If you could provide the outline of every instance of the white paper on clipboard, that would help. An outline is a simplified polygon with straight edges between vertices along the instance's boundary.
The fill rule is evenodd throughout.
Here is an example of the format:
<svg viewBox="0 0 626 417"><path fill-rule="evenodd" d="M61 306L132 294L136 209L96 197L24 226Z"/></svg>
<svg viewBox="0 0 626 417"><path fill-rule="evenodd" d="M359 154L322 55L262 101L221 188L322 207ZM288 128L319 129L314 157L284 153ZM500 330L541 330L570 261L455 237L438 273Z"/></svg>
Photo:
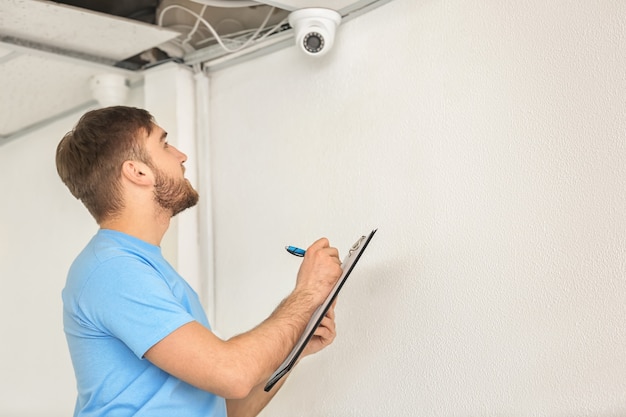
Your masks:
<svg viewBox="0 0 626 417"><path fill-rule="evenodd" d="M378 229L374 229L367 235L362 236L350 249L343 261L341 266L343 270L342 274L324 302L315 310L300 338L290 353L285 360L272 375L263 389L267 392L294 366L298 358L311 338L348 277L375 233Z"/></svg>

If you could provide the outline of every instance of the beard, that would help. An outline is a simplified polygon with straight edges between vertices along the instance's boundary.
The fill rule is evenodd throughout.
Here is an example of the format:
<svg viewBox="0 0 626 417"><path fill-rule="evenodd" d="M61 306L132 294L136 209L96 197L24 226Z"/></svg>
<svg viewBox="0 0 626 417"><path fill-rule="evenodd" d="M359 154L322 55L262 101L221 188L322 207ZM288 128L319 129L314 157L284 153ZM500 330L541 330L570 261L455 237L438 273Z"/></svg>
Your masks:
<svg viewBox="0 0 626 417"><path fill-rule="evenodd" d="M186 178L180 178L176 179L166 176L160 169L155 169L155 176L154 197L156 202L164 209L172 212L172 217L186 209L194 206L198 203L199 195Z"/></svg>

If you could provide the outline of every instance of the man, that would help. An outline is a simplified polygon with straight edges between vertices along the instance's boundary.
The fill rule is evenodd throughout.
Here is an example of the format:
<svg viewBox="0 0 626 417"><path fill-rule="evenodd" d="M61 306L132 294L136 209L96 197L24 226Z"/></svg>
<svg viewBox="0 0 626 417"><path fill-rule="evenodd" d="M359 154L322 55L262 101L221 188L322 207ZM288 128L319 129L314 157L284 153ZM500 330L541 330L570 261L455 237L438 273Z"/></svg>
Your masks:
<svg viewBox="0 0 626 417"><path fill-rule="evenodd" d="M73 195L82 201L101 227L71 266L63 293L64 327L77 380L78 396L74 416L132 416L166 417L227 416L252 416L258 414L272 397L279 385L270 394L263 391L263 385L292 349L314 311L323 302L342 272L338 253L323 237L308 248L298 273L294 290L265 321L250 331L227 340L221 340L213 334L196 294L163 258L159 246L173 216L197 203L198 195L183 174L186 155L167 143L167 134L146 110L117 106L87 112L57 146L56 160L58 173ZM335 339L334 311L332 307L303 354L314 354Z"/></svg>

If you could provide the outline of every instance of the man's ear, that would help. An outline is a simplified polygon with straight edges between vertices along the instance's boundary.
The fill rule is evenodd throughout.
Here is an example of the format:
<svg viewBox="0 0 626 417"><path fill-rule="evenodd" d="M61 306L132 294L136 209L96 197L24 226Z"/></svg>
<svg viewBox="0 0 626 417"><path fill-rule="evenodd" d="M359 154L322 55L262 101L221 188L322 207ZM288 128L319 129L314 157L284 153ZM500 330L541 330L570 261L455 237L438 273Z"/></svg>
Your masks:
<svg viewBox="0 0 626 417"><path fill-rule="evenodd" d="M137 161L132 160L128 160L123 163L122 168L122 176L132 182L138 185L152 185L154 180L153 172L145 163Z"/></svg>

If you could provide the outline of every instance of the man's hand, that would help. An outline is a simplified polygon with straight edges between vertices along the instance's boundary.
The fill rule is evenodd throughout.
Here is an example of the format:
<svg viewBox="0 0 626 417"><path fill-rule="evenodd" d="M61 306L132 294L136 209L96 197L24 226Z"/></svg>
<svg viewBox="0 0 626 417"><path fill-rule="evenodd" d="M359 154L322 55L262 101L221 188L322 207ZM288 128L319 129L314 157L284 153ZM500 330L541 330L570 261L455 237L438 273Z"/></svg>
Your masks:
<svg viewBox="0 0 626 417"><path fill-rule="evenodd" d="M316 305L321 305L341 275L342 271L337 249L329 246L327 238L321 238L312 244L307 250L298 274L296 290L301 289L314 296ZM334 309L336 304L336 299L326 313L311 339L307 344L302 354L304 356L316 353L332 343L336 336L335 313Z"/></svg>
<svg viewBox="0 0 626 417"><path fill-rule="evenodd" d="M336 332L335 313L334 309L336 304L336 299L329 308L326 314L317 328L313 336L307 344L302 354L302 357L316 353L331 344L334 340L336 336Z"/></svg>
<svg viewBox="0 0 626 417"><path fill-rule="evenodd" d="M312 244L307 250L297 276L296 291L301 291L306 294L311 298L315 305L321 305L341 275L342 271L337 249L329 246L329 241L325 238L321 238Z"/></svg>

